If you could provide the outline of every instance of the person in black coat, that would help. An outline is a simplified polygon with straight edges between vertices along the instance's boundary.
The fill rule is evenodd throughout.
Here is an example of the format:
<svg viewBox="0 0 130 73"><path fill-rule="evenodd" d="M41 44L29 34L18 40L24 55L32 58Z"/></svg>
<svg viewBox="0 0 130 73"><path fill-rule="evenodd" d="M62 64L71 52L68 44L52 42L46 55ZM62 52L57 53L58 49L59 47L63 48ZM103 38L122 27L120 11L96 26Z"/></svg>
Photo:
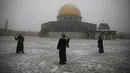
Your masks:
<svg viewBox="0 0 130 73"><path fill-rule="evenodd" d="M103 41L101 37L99 37L98 42L99 53L104 53L103 45Z"/></svg>
<svg viewBox="0 0 130 73"><path fill-rule="evenodd" d="M22 52L23 54L24 52L24 42L23 44L24 40L24 37L20 34L17 35L19 36L14 36L15 38L16 41L17 39L17 44L16 53Z"/></svg>
<svg viewBox="0 0 130 73"><path fill-rule="evenodd" d="M62 65L66 63L67 59L66 58L66 47L70 48L69 47L69 39L66 39L66 38L65 34L62 34L62 38L60 38L58 43L57 48L59 51L59 60L60 60L59 64L63 64Z"/></svg>

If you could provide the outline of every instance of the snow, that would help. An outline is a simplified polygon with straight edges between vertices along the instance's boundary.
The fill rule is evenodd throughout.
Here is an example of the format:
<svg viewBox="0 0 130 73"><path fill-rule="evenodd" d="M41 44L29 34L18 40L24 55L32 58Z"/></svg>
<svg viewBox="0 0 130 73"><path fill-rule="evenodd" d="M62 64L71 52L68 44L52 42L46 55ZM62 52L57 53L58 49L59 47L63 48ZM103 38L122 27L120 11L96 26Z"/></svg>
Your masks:
<svg viewBox="0 0 130 73"><path fill-rule="evenodd" d="M53 38L49 38L29 37L25 37L24 48L25 53L23 54L16 54L15 52L17 43L12 36L3 36L5 37L0 37L0 69L1 67L0 73L129 73L130 71L130 57L129 59L130 51L130 40L112 40L104 41L104 49L105 53L101 54L98 53L97 42L97 40L76 39L71 39L70 42L70 48L67 48L67 64L62 66L57 63L59 62L58 55L58 51L56 47L59 39Z"/></svg>

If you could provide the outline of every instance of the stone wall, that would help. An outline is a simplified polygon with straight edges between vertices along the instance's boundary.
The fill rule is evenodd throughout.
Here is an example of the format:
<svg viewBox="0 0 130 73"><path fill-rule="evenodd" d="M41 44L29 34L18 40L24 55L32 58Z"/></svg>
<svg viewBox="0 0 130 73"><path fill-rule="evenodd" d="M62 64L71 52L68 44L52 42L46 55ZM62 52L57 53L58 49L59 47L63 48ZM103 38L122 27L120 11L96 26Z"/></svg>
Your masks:
<svg viewBox="0 0 130 73"><path fill-rule="evenodd" d="M99 36L101 36L103 40L115 40L116 38L116 31L97 31L95 35L95 39L98 39Z"/></svg>
<svg viewBox="0 0 130 73"><path fill-rule="evenodd" d="M60 38L62 33L63 33L67 34L65 35L72 38L77 38L78 39L82 38L86 38L86 36L87 36L85 32L48 32L48 35L49 37Z"/></svg>
<svg viewBox="0 0 130 73"><path fill-rule="evenodd" d="M45 37L58 38L60 38L62 34L63 33L67 34L65 35L71 38L82 39L95 39L95 34L93 33L81 32L49 32L42 37Z"/></svg>

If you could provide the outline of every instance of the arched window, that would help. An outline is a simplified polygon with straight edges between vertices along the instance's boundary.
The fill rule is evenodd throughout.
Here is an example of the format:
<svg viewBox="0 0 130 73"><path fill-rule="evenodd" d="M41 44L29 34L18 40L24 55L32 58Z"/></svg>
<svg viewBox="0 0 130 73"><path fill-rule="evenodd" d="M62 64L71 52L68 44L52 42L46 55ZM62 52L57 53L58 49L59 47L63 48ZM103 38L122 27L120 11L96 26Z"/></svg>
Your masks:
<svg viewBox="0 0 130 73"><path fill-rule="evenodd" d="M71 16L70 15L69 20L72 20Z"/></svg>
<svg viewBox="0 0 130 73"><path fill-rule="evenodd" d="M66 20L66 16L65 15L64 20Z"/></svg>
<svg viewBox="0 0 130 73"><path fill-rule="evenodd" d="M76 17L74 16L73 20L74 18L74 21L76 21Z"/></svg>

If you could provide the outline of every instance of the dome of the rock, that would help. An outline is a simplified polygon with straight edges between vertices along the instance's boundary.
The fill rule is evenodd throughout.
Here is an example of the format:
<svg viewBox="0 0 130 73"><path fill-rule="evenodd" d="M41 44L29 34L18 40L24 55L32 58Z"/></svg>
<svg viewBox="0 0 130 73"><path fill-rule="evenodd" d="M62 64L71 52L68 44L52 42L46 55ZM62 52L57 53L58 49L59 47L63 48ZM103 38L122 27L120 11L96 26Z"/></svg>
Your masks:
<svg viewBox="0 0 130 73"><path fill-rule="evenodd" d="M67 36L73 38L79 38L94 39L98 39L99 35L100 36L104 39L108 40L113 39L117 39L115 38L116 34L116 31L112 30L110 30L110 28L107 23L101 23L97 31L97 25L93 23L84 22L82 21L82 17L80 11L75 5L71 4L66 4L64 5L60 8L58 13L57 16L57 21L50 21L42 24L41 26L41 30L39 34L40 36L47 37L60 38L63 33Z"/></svg>

